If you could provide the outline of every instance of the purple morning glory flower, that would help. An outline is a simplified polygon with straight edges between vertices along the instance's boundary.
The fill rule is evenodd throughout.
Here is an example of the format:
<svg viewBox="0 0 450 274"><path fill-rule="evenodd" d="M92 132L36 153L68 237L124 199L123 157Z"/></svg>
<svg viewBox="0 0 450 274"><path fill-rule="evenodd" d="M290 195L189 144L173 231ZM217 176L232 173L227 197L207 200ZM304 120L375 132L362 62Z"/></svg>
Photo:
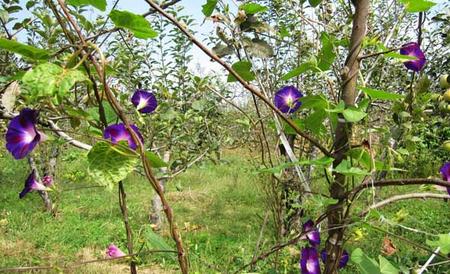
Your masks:
<svg viewBox="0 0 450 274"><path fill-rule="evenodd" d="M52 176L44 176L42 179L42 183L45 185L43 186L50 187L53 185L53 180Z"/></svg>
<svg viewBox="0 0 450 274"><path fill-rule="evenodd" d="M404 62L404 64L407 68L416 72L421 71L424 66L426 62L426 59L424 54L420 48L419 44L415 42L411 42L402 46L400 50L400 54L415 57L418 59L414 60L409 60Z"/></svg>
<svg viewBox="0 0 450 274"><path fill-rule="evenodd" d="M137 109L139 111L142 113L150 113L152 112L156 109L157 105L157 101L155 96L151 93L145 90L139 89L137 89L132 96L131 100L133 104Z"/></svg>
<svg viewBox="0 0 450 274"><path fill-rule="evenodd" d="M301 250L301 257L300 261L301 273L304 274L321 274L319 262L319 257L318 253L316 249L312 247L306 247Z"/></svg>
<svg viewBox="0 0 450 274"><path fill-rule="evenodd" d="M298 110L302 103L299 100L303 95L298 89L293 86L285 86L275 93L274 99L274 103L275 105L281 112L286 113L292 113Z"/></svg>
<svg viewBox="0 0 450 274"><path fill-rule="evenodd" d="M311 220L309 220L303 224L303 232L306 232L306 236L308 239L311 245L316 246L320 244L320 234L316 227L315 228L313 221Z"/></svg>
<svg viewBox="0 0 450 274"><path fill-rule="evenodd" d="M134 150L137 148L137 144L134 141L131 135L123 123L118 123L120 124L116 124L108 126L104 131L103 135L105 139L111 139L112 144L116 144L120 141L127 141L130 148ZM131 125L131 127L137 135L142 142L144 142L143 138L138 129L135 125Z"/></svg>
<svg viewBox="0 0 450 274"><path fill-rule="evenodd" d="M441 167L440 172L444 181L450 182L450 162L447 162ZM448 187L447 186L447 191L450 196L450 188Z"/></svg>
<svg viewBox="0 0 450 274"><path fill-rule="evenodd" d="M347 265L349 258L349 253L345 250L344 250L339 262L338 269L343 268ZM327 256L327 252L324 248L321 252L321 258L324 263L326 262Z"/></svg>
<svg viewBox="0 0 450 274"><path fill-rule="evenodd" d="M6 134L6 147L9 152L13 155L15 159L21 159L27 156L43 138L43 134L37 131L36 126L37 119L38 115L38 111L26 108L21 111L19 115L15 117L10 121Z"/></svg>
<svg viewBox="0 0 450 274"><path fill-rule="evenodd" d="M125 256L127 255L118 248L118 247L113 244L110 244L107 249L106 251L106 255L110 258L115 258Z"/></svg>
<svg viewBox="0 0 450 274"><path fill-rule="evenodd" d="M28 177L25 182L25 185L22 191L20 192L19 197L21 199L28 193L33 191L38 190L44 191L48 189L42 184L37 181L36 178L35 170L33 170L31 174Z"/></svg>

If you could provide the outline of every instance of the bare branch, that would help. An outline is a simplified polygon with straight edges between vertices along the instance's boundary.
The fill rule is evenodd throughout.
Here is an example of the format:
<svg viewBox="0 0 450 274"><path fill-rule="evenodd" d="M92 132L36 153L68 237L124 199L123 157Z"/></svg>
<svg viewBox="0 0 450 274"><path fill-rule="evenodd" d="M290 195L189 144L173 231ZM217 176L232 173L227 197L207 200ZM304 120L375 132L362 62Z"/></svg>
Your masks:
<svg viewBox="0 0 450 274"><path fill-rule="evenodd" d="M427 199L431 198L438 199L450 199L450 196L446 194L428 193L407 193L409 194L396 195L391 197L372 205L360 213L359 216L362 217L366 215L371 211L369 210L377 209L387 205L401 200L414 199Z"/></svg>
<svg viewBox="0 0 450 274"><path fill-rule="evenodd" d="M438 179L428 178L408 178L404 179L395 179L376 181L372 183L368 180L359 185L352 190L350 192L348 196L350 200L353 200L356 195L361 191L366 188L375 187L396 186L419 185L423 184L432 185L437 185L450 188L450 182Z"/></svg>

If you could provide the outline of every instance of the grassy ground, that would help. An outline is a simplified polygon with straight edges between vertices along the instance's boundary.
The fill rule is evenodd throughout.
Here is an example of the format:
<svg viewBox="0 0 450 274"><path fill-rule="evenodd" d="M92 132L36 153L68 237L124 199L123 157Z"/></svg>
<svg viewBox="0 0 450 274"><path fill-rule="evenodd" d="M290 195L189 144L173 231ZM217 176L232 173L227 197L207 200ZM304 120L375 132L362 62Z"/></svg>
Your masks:
<svg viewBox="0 0 450 274"><path fill-rule="evenodd" d="M126 238L117 200L117 189L110 191L97 187L92 188L93 184L85 181L85 163L77 152L69 151L64 154L58 170L59 192L50 193L56 202L58 210L55 218L42 211L42 202L37 194L31 192L23 201L17 198L28 172L26 161L15 162L7 155L0 159L0 258L0 267L8 267L69 264L73 262L104 258L105 249L109 243L114 243L126 251ZM220 165L205 163L193 168L170 183L167 190L167 196L174 209L177 222L189 251L192 271L198 273L211 273L232 271L251 260L266 210L260 178L255 174L253 166L248 162L253 157L239 150L225 153L225 161ZM431 236L409 231L396 225L387 225L377 217L367 218L371 226L361 223L351 228L352 232L346 244L348 251L358 247L376 259L383 249L383 240L387 237L396 246L394 254L386 257L398 266L414 266L425 261L430 255L424 250L403 242L397 236L404 237L425 246L425 240ZM449 205L440 201L418 201L402 202L384 209L379 212L392 222L434 234L449 232L450 224ZM135 237L136 250L143 250L164 247L149 227L147 218L152 191L148 183L138 176L131 175L125 182L131 223ZM146 254L138 258L140 273L176 273L176 258L172 255ZM75 273L127 273L126 262L100 262L72 270ZM298 246L284 250L278 257L271 258L271 262L276 261L282 273L298 273ZM270 221L262 238L262 249L267 250L274 242L273 226ZM255 271L262 273L274 273L267 262L262 262ZM431 267L432 273L447 273L448 267ZM162 234L166 243L172 246L168 232L163 229ZM351 265L342 273L358 273L355 267ZM390 232L394 235L375 229L374 226ZM363 195L362 200L370 199L370 195ZM316 183L316 188L321 189L324 185ZM385 196L394 192L381 192Z"/></svg>

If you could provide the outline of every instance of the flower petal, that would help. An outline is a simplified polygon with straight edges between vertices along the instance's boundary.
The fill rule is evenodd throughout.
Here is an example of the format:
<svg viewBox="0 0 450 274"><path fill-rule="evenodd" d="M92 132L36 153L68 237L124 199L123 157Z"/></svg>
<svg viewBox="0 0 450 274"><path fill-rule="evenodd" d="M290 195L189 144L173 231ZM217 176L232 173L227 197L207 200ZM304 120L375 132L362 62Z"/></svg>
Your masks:
<svg viewBox="0 0 450 274"><path fill-rule="evenodd" d="M343 268L347 265L349 258L349 253L345 250L344 250L339 262L338 268ZM321 258L324 264L326 261L327 257L327 253L326 249L323 249L321 252Z"/></svg>
<svg viewBox="0 0 450 274"><path fill-rule="evenodd" d="M311 245L315 246L320 244L320 234L316 227L315 228L313 221L311 220L309 220L303 224L303 232L306 232L306 236L308 239Z"/></svg>
<svg viewBox="0 0 450 274"><path fill-rule="evenodd" d="M137 89L132 96L131 100L133 104L137 109L139 111L142 113L149 113L153 112L156 108L158 104L156 98L153 93L147 92L149 91L145 90Z"/></svg>
<svg viewBox="0 0 450 274"><path fill-rule="evenodd" d="M424 54L420 48L419 44L415 42L411 42L402 46L400 50L400 54L405 55L412 56L418 58L415 60L409 60L404 62L405 67L409 69L417 72L421 70L424 66L426 62L426 59Z"/></svg>
<svg viewBox="0 0 450 274"><path fill-rule="evenodd" d="M107 249L106 251L106 255L111 258L115 258L125 256L127 255L118 248L118 247L113 244L110 244Z"/></svg>
<svg viewBox="0 0 450 274"><path fill-rule="evenodd" d="M440 172L444 181L450 182L450 162L447 162L441 167ZM447 186L447 191L450 196L450 188L448 187Z"/></svg>
<svg viewBox="0 0 450 274"><path fill-rule="evenodd" d="M33 170L26 180L25 183L23 190L20 192L19 197L21 199L28 193L32 191L37 190L43 191L47 190L47 188L36 180L36 173L34 169Z"/></svg>
<svg viewBox="0 0 450 274"><path fill-rule="evenodd" d="M128 131L123 123L118 123L120 124L116 124L108 126L104 131L104 138L107 139L111 139L112 144L116 144L120 141L127 141L130 148L134 150L137 148L137 144L134 141L129 131ZM134 130L138 137L142 142L144 141L142 136L138 129L135 125L131 125L131 128Z"/></svg>
<svg viewBox="0 0 450 274"><path fill-rule="evenodd" d="M49 187L53 185L53 180L52 176L44 176L42 179L42 184L43 182L44 186Z"/></svg>
<svg viewBox="0 0 450 274"><path fill-rule="evenodd" d="M36 110L26 108L21 111L19 115L15 117L10 121L6 134L6 147L9 152L13 155L15 159L21 159L27 156L35 147L41 139L41 135L36 129L35 125L37 120L38 114Z"/></svg>
<svg viewBox="0 0 450 274"><path fill-rule="evenodd" d="M299 100L303 95L298 89L293 86L285 86L275 93L274 99L274 103L275 105L281 112L286 113L292 113L298 110L302 103Z"/></svg>
<svg viewBox="0 0 450 274"><path fill-rule="evenodd" d="M301 257L300 261L301 273L304 274L321 274L319 262L319 257L318 253L316 249L312 247L306 247L301 250Z"/></svg>
<svg viewBox="0 0 450 274"><path fill-rule="evenodd" d="M343 268L347 265L349 258L349 253L345 250L344 250L342 255L340 259L339 266L338 266L339 268Z"/></svg>

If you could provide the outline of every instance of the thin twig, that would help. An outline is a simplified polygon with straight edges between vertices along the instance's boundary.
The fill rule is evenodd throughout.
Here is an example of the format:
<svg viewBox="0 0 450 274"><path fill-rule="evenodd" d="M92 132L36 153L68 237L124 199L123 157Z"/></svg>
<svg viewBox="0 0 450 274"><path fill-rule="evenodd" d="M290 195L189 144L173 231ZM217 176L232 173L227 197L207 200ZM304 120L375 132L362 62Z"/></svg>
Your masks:
<svg viewBox="0 0 450 274"><path fill-rule="evenodd" d="M217 62L229 72L233 76L240 82L243 87L263 101L264 103L277 113L277 115L287 123L301 136L306 139L312 144L321 150L326 156L331 156L330 151L323 146L320 142L308 134L302 131L295 122L287 117L266 97L258 90L242 78L232 67L219 57L210 50L198 40L194 36L191 32L182 25L178 20L168 13L163 10L158 4L151 0L145 0L149 5L175 25L178 29L188 37L190 41L194 44L212 59Z"/></svg>
<svg viewBox="0 0 450 274"><path fill-rule="evenodd" d="M94 55L89 55L89 59L94 66L95 70L98 75L101 82L102 82L105 94L114 111L122 121L133 140L137 145L136 151L139 155L148 181L157 193L160 198L163 205L163 208L168 221L172 238L175 241L178 252L178 259L182 274L188 274L189 266L185 250L181 238L174 220L173 211L165 197L164 190L154 175L149 161L146 155L146 151L142 141L131 127L131 123L117 99L108 84L105 72L105 59L99 47L93 43L88 44L78 25L74 20L65 4L64 0L57 0L66 18L75 30L81 42L82 46L88 48L89 46L94 47L100 56L101 63L99 63Z"/></svg>
<svg viewBox="0 0 450 274"><path fill-rule="evenodd" d="M33 270L61 270L65 269L67 270L83 266L87 264L117 260L133 257L139 255L145 254L160 253L177 253L177 250L148 250L145 251L118 257L97 259L79 262L74 263L66 265L58 265L40 266L20 267L4 268L0 269L0 272L4 272L8 273L15 272L29 272Z"/></svg>
<svg viewBox="0 0 450 274"><path fill-rule="evenodd" d="M366 188L376 187L395 186L419 185L422 184L433 185L437 185L445 187L450 187L450 182L438 179L426 178L408 178L404 179L394 179L377 181L373 182L367 181L357 186L351 191L347 197L351 200L361 191Z"/></svg>
<svg viewBox="0 0 450 274"><path fill-rule="evenodd" d="M440 199L449 199L450 197L450 196L446 194L426 193L407 193L409 194L396 195L388 198L384 200L372 205L360 213L359 216L362 217L366 215L372 210L380 208L387 205L401 200L414 199L425 199L429 198Z"/></svg>
<svg viewBox="0 0 450 274"><path fill-rule="evenodd" d="M387 50L385 51L372 53L364 55L359 57L359 60L361 60L372 57L376 57L380 55L386 54L391 52L400 50L402 48L400 47L401 48L396 48Z"/></svg>
<svg viewBox="0 0 450 274"><path fill-rule="evenodd" d="M128 253L131 254L133 253L133 240L132 231L129 223L128 212L126 201L126 195L122 180L121 182L120 180L118 185L119 193L119 204L123 218L123 221L125 226L127 238L127 245ZM133 274L137 274L136 264L133 259L130 262L130 273Z"/></svg>

